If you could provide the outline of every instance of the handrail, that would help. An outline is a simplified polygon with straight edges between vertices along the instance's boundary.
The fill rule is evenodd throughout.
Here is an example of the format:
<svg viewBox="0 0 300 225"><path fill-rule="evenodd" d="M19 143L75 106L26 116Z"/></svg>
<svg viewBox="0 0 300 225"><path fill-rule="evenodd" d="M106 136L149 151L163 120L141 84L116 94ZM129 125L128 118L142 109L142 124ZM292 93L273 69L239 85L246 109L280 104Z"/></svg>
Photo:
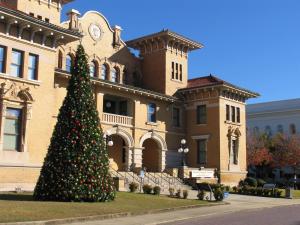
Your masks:
<svg viewBox="0 0 300 225"><path fill-rule="evenodd" d="M145 173L145 177L147 177L148 181L148 183L150 179L154 184L159 186L160 184L159 180L157 180L157 178L150 173L146 172Z"/></svg>

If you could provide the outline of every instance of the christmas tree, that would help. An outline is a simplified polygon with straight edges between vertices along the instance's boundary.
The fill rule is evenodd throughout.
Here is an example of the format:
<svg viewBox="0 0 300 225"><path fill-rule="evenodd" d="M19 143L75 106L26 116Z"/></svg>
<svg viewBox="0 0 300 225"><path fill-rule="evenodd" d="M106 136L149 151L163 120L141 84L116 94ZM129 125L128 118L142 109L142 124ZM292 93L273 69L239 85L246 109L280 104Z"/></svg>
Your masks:
<svg viewBox="0 0 300 225"><path fill-rule="evenodd" d="M100 202L113 200L115 197L115 192L112 180L109 173L109 160L106 145L100 125L99 118L95 102L90 80L88 63L83 46L79 44L76 54L74 65L71 71L71 78L67 90L67 94L61 107L59 113L57 123L55 127L49 148L34 193L35 200L50 201L77 201Z"/></svg>

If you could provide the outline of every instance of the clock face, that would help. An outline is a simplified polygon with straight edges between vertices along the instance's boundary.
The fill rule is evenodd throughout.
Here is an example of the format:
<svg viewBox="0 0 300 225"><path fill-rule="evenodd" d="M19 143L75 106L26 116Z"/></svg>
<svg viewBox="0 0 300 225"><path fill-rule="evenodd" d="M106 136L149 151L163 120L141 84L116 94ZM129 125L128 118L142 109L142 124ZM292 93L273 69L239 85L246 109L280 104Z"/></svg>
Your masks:
<svg viewBox="0 0 300 225"><path fill-rule="evenodd" d="M103 33L100 26L99 26L95 24L91 24L89 28L89 32L91 36L95 41L99 41L102 37L102 33Z"/></svg>

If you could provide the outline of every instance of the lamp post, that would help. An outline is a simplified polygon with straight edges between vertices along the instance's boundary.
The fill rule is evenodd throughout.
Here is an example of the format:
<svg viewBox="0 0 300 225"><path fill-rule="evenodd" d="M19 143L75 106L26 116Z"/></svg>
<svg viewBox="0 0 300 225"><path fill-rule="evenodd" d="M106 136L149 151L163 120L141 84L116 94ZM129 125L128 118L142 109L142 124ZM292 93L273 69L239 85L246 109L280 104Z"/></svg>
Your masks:
<svg viewBox="0 0 300 225"><path fill-rule="evenodd" d="M182 154L182 166L185 167L186 165L186 161L185 156L189 151L188 147L187 149L186 140L184 139L181 140L181 145L179 149L178 148L178 153Z"/></svg>
<svg viewBox="0 0 300 225"><path fill-rule="evenodd" d="M107 146L112 147L114 143L113 142L112 137L110 135L104 134L104 137L103 135L106 144L106 148Z"/></svg>

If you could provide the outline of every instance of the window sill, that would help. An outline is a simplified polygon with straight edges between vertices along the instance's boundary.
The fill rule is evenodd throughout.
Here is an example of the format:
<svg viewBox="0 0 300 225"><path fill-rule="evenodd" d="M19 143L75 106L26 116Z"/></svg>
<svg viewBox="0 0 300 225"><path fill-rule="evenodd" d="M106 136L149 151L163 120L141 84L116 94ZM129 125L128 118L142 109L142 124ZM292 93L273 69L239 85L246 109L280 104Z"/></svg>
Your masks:
<svg viewBox="0 0 300 225"><path fill-rule="evenodd" d="M11 80L13 81L17 81L25 83L34 85L39 86L41 85L41 82L40 81L30 80L24 78L14 77L7 74L1 73L0 74L0 78Z"/></svg>
<svg viewBox="0 0 300 225"><path fill-rule="evenodd" d="M225 119L225 123L228 124L233 125L240 126L243 124L239 123L230 121L226 120Z"/></svg>
<svg viewBox="0 0 300 225"><path fill-rule="evenodd" d="M202 123L204 124L195 124L198 126L207 126L207 123Z"/></svg>
<svg viewBox="0 0 300 225"><path fill-rule="evenodd" d="M158 126L158 123L156 122L146 122L146 125L157 126Z"/></svg>
<svg viewBox="0 0 300 225"><path fill-rule="evenodd" d="M171 79L171 81L179 83L183 83L183 81L175 79Z"/></svg>

